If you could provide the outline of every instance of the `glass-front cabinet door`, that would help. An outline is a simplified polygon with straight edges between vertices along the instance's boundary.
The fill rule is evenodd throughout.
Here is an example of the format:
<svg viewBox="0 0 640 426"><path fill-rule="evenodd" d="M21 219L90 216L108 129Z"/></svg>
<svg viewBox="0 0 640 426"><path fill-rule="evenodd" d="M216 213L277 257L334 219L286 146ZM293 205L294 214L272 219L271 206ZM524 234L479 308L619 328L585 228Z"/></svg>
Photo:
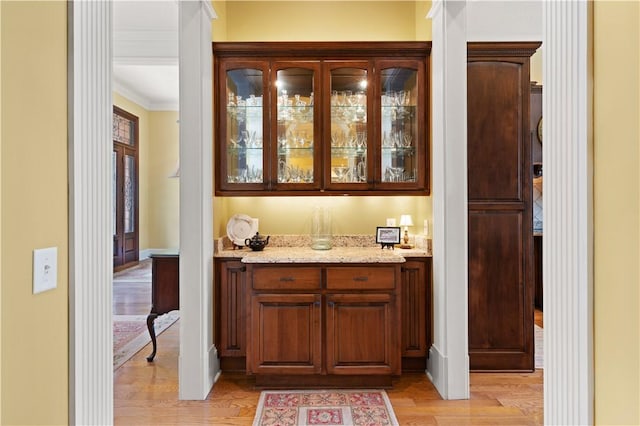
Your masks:
<svg viewBox="0 0 640 426"><path fill-rule="evenodd" d="M317 108L316 97L320 79L320 62L273 62L271 72L271 96L273 103L271 121L272 125L271 134L273 150L271 157L271 165L272 187L283 190L306 190L319 189L321 185L321 162L319 142L320 129L319 116L321 108Z"/></svg>
<svg viewBox="0 0 640 426"><path fill-rule="evenodd" d="M222 161L218 165L222 170L218 176L222 179L221 187L225 189L240 190L263 190L267 184L266 176L269 145L268 140L268 120L266 120L269 102L266 90L269 72L265 62L247 62L230 62L223 65L224 77L220 89L218 108L222 109L219 126L221 127L222 147L220 154Z"/></svg>
<svg viewBox="0 0 640 426"><path fill-rule="evenodd" d="M371 148L373 141L370 114L373 97L369 94L372 88L369 82L372 72L368 61L344 62L327 61L324 67L324 102L325 106L324 121L324 155L325 163L324 176L325 186L330 189L359 190L367 189L373 182Z"/></svg>
<svg viewBox="0 0 640 426"><path fill-rule="evenodd" d="M424 74L424 63L420 61L405 60L391 61L381 61L376 62L376 69L378 73L378 94L379 108L377 172L376 187L382 189L401 189L424 188L426 176L426 121L425 114L426 104Z"/></svg>

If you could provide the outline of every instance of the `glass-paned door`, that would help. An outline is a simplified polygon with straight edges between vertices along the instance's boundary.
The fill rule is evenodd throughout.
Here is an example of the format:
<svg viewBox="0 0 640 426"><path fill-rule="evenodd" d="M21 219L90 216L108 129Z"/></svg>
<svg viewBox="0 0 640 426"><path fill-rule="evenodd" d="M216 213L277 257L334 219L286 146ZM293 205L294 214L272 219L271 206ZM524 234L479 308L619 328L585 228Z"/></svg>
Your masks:
<svg viewBox="0 0 640 426"><path fill-rule="evenodd" d="M263 63L259 63L248 61L239 61L226 64L222 93L224 100L221 123L224 137L222 148L221 157L227 159L222 164L222 188L238 190L259 190L264 188L268 177L265 172L268 158L268 141L267 134L268 124L264 113L269 104L264 92L268 75L268 70Z"/></svg>
<svg viewBox="0 0 640 426"><path fill-rule="evenodd" d="M425 97L424 70L422 63L413 61L379 61L379 82L380 122L379 127L380 145L378 170L380 174L380 187L407 189L423 185L425 168L425 155L426 147L425 138L426 120L424 114L425 105L419 105L420 101L424 102Z"/></svg>
<svg viewBox="0 0 640 426"><path fill-rule="evenodd" d="M113 203L112 219L113 235L113 264L115 270L134 264L139 260L138 199L138 117L114 106L113 111L113 141L112 164L113 169L112 180L113 187L112 191Z"/></svg>
<svg viewBox="0 0 640 426"><path fill-rule="evenodd" d="M273 130L275 134L272 140L278 145L272 163L272 174L276 176L275 186L281 189L315 189L320 187L320 163L319 146L316 142L316 137L319 133L319 111L316 107L314 90L319 86L320 67L318 62L293 63L277 63L273 66L275 79L272 89L272 98L276 99Z"/></svg>
<svg viewBox="0 0 640 426"><path fill-rule="evenodd" d="M360 62L328 62L324 65L329 69L325 73L325 93L329 101L327 107L329 111L325 114L326 126L330 132L325 138L325 144L328 148L326 158L330 159L330 167L325 170L325 180L330 188L355 189L360 189L369 184L372 178L370 149L373 138L371 136L369 114L372 97L368 95L369 84L367 79L372 74L367 61Z"/></svg>

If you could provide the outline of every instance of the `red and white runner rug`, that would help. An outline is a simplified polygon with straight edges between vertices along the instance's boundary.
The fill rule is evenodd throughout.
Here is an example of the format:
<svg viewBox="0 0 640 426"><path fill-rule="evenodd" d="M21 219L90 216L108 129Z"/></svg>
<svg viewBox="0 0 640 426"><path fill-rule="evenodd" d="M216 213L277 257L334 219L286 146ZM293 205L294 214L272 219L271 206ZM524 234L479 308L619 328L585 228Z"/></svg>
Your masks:
<svg viewBox="0 0 640 426"><path fill-rule="evenodd" d="M384 390L306 390L302 391L262 391L252 426L295 426L319 425L328 426L351 425L384 426L389 425L397 426L398 423L387 395Z"/></svg>

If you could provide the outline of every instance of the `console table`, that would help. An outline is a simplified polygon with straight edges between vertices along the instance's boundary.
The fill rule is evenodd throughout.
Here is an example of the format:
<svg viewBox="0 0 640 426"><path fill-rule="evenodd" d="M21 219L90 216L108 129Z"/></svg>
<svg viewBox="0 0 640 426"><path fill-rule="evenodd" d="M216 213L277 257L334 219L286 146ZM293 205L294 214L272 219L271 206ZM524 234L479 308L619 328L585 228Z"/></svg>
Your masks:
<svg viewBox="0 0 640 426"><path fill-rule="evenodd" d="M154 324L156 318L171 311L179 309L179 256L176 252L166 254L154 254L150 256L152 260L152 306L151 311L147 318L147 323L148 329L153 345L153 351L147 358L147 362L152 362L156 354L157 345Z"/></svg>

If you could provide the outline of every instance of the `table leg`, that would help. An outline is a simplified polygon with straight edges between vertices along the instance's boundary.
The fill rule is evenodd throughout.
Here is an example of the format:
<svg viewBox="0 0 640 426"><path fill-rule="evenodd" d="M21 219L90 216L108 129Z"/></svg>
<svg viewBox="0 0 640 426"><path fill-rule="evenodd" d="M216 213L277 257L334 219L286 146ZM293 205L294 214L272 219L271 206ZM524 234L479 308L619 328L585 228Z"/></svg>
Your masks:
<svg viewBox="0 0 640 426"><path fill-rule="evenodd" d="M152 341L153 349L152 353L146 358L148 362L152 362L156 354L156 349L157 347L155 330L154 325L154 321L159 316L155 313L150 313L147 318L147 325L150 336Z"/></svg>

